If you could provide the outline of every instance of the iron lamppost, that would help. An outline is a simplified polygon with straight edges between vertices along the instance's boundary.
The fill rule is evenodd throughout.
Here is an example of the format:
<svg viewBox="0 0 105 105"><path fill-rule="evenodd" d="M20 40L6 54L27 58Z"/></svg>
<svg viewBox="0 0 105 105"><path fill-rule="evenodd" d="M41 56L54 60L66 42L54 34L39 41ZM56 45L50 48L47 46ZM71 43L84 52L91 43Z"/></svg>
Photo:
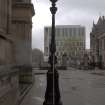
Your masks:
<svg viewBox="0 0 105 105"><path fill-rule="evenodd" d="M50 0L52 4L52 8L51 6L50 9L52 16L52 23L51 36L50 51L49 57L49 61L50 67L47 73L47 85L45 95L45 100L43 104L44 105L62 105L60 99L59 83L59 82L58 78L59 80L59 77L58 72L55 67L55 65L57 62L57 58L55 54L56 50L55 35L55 16L57 9L56 4L57 0Z"/></svg>

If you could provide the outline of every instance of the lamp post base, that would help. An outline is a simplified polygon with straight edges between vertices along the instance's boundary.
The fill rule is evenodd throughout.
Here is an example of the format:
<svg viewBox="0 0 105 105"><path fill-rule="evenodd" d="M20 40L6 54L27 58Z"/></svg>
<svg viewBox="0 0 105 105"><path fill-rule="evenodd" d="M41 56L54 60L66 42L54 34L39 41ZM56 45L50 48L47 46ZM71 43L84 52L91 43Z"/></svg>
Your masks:
<svg viewBox="0 0 105 105"><path fill-rule="evenodd" d="M54 104L51 102L44 102L43 105L62 105L62 103L60 102L58 103L54 103Z"/></svg>
<svg viewBox="0 0 105 105"><path fill-rule="evenodd" d="M47 75L47 86L45 96L45 100L43 104L44 105L62 105L61 100L60 102L60 97L59 84L59 79L58 81L59 76L57 70L55 69L53 73L51 70L48 70Z"/></svg>

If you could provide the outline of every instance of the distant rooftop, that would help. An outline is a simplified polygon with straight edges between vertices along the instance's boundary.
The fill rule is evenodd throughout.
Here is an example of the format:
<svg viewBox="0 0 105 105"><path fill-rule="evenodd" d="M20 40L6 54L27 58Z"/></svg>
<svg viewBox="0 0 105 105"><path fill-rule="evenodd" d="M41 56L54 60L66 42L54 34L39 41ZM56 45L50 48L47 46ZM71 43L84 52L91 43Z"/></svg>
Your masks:
<svg viewBox="0 0 105 105"><path fill-rule="evenodd" d="M85 26L77 25L57 25L54 27L59 28L74 28L72 27L77 28L83 27ZM52 27L50 26L44 26L47 27Z"/></svg>

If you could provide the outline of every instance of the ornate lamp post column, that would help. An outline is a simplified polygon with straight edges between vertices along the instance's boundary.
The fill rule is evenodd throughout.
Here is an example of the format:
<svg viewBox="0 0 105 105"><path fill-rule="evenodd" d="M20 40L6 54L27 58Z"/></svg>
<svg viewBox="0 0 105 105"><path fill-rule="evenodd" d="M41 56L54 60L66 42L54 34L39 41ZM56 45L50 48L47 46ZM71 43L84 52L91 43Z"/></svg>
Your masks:
<svg viewBox="0 0 105 105"><path fill-rule="evenodd" d="M51 65L47 73L47 84L45 96L45 100L43 104L44 105L62 105L60 99L59 83L58 77L59 78L58 72L55 67L55 65L57 62L57 57L55 55L56 50L55 37L55 16L57 9L56 4L54 4L58 1L56 0L50 0L52 3L52 7L50 7L50 10L52 14L52 27L51 38L50 49L49 60L49 64Z"/></svg>

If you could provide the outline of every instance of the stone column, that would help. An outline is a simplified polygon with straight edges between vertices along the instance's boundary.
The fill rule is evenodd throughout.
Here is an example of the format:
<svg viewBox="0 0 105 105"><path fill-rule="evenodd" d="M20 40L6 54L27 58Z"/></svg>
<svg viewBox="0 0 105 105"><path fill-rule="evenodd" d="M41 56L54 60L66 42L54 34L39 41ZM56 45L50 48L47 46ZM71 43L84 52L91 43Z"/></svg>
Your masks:
<svg viewBox="0 0 105 105"><path fill-rule="evenodd" d="M11 20L10 22L11 12L11 0L0 0L0 33L8 33L9 31L10 24Z"/></svg>
<svg viewBox="0 0 105 105"><path fill-rule="evenodd" d="M31 43L31 39L32 23L32 17L34 14L34 9L32 4L27 1L24 0L23 2L19 1L21 2L14 2L12 6L12 24L13 34L15 37L16 55L15 53L16 59L16 65L19 65L20 67L20 82L31 83L33 82L33 78L32 67L31 69L32 65L32 56L31 51L32 53Z"/></svg>
<svg viewBox="0 0 105 105"><path fill-rule="evenodd" d="M6 31L6 27L7 23L6 25L7 21L7 5L6 0L0 0L0 32L3 33Z"/></svg>

